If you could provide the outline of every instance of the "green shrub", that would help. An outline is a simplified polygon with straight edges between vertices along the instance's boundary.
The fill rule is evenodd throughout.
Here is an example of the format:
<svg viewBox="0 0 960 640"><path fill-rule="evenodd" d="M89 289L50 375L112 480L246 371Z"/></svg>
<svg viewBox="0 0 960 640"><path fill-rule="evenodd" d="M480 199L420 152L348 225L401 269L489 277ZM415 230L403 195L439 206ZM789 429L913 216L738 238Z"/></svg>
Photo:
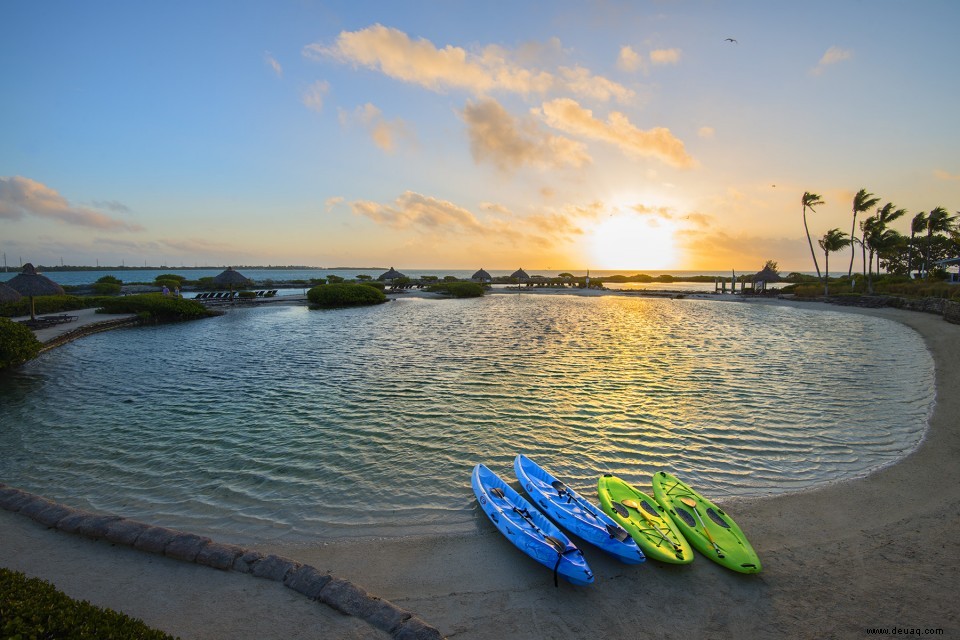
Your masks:
<svg viewBox="0 0 960 640"><path fill-rule="evenodd" d="M240 291L237 296L242 299L253 299L257 297L256 292L252 291Z"/></svg>
<svg viewBox="0 0 960 640"><path fill-rule="evenodd" d="M325 307L339 307L369 305L379 304L387 301L384 293L373 287L364 284L346 283L333 283L335 284L322 285L311 288L307 294L309 301L316 306Z"/></svg>
<svg viewBox="0 0 960 640"><path fill-rule="evenodd" d="M161 287L167 287L171 292L175 289L180 287L181 282L178 280L172 280L158 279L155 281L155 285Z"/></svg>
<svg viewBox="0 0 960 640"><path fill-rule="evenodd" d="M93 285L93 289L96 294L105 296L112 295L118 295L121 291L121 285L116 283L104 282L98 282Z"/></svg>
<svg viewBox="0 0 960 640"><path fill-rule="evenodd" d="M6 318L0 318L0 369L20 365L36 357L39 353L41 344L30 329L23 325Z"/></svg>
<svg viewBox="0 0 960 640"><path fill-rule="evenodd" d="M92 307L89 302L89 298L71 295L35 296L34 301L35 312L39 315L56 313ZM25 316L30 315L30 298L24 297L19 301L0 304L0 316L8 317Z"/></svg>
<svg viewBox="0 0 960 640"><path fill-rule="evenodd" d="M197 301L167 296L156 293L150 293L103 299L101 307L96 312L101 313L115 314L136 313L143 317L157 321L174 321L196 319L216 314Z"/></svg>
<svg viewBox="0 0 960 640"><path fill-rule="evenodd" d="M102 283L109 284L122 285L122 281L114 276L107 275L100 278L95 283Z"/></svg>
<svg viewBox="0 0 960 640"><path fill-rule="evenodd" d="M160 281L175 281L178 286L188 279L184 276L176 274L162 274L156 277L155 281L159 286L163 286Z"/></svg>
<svg viewBox="0 0 960 640"><path fill-rule="evenodd" d="M366 280L359 283L365 286L372 287L382 292L385 288L385 283L381 281L371 280Z"/></svg>
<svg viewBox="0 0 960 640"><path fill-rule="evenodd" d="M327 276L327 282L331 284L341 283L345 281L343 277L331 274Z"/></svg>
<svg viewBox="0 0 960 640"><path fill-rule="evenodd" d="M205 290L210 290L215 288L214 277L210 276L206 276L198 279L197 282L198 287Z"/></svg>
<svg viewBox="0 0 960 640"><path fill-rule="evenodd" d="M427 288L428 291L446 294L456 298L465 298L480 297L484 295L484 287L478 283L472 282L444 282L432 285Z"/></svg>
<svg viewBox="0 0 960 640"><path fill-rule="evenodd" d="M28 578L22 573L0 567L0 637L8 638L44 640L48 639L67 640L110 639L155 640L173 640L173 636L148 627L143 621L112 610L95 606L86 601L74 600L46 581L35 578Z"/></svg>

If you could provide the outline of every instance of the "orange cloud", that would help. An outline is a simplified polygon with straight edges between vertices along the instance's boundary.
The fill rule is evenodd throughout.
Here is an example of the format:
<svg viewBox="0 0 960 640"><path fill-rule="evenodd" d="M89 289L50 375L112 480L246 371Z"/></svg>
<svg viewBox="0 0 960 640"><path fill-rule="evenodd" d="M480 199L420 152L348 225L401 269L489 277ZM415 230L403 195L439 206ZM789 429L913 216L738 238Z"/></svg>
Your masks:
<svg viewBox="0 0 960 640"><path fill-rule="evenodd" d="M835 46L831 46L824 54L818 63L818 65L811 70L811 75L819 75L823 73L827 67L852 58L854 52Z"/></svg>
<svg viewBox="0 0 960 640"><path fill-rule="evenodd" d="M371 103L359 107L351 114L341 110L340 117L341 124L346 125L356 122L366 130L375 144L387 153L392 153L396 148L399 140L413 138L410 129L406 122L399 118L389 121L384 118L381 110Z"/></svg>
<svg viewBox="0 0 960 640"><path fill-rule="evenodd" d="M682 53L680 49L674 48L669 49L662 49L652 50L649 55L652 64L658 65L677 64L679 63Z"/></svg>
<svg viewBox="0 0 960 640"><path fill-rule="evenodd" d="M603 141L614 145L626 152L633 155L656 158L672 166L680 168L690 168L696 166L695 160L687 154L683 143L672 134L667 128L659 127L647 130L642 130L634 126L625 115L619 112L611 112L606 122L594 118L592 111L582 107L574 100L567 98L561 98L543 104L540 110L535 110L549 126L571 134Z"/></svg>
<svg viewBox="0 0 960 640"><path fill-rule="evenodd" d="M489 160L503 171L527 165L537 167L581 167L591 161L582 144L567 138L551 135L539 129L532 119L521 120L513 117L494 99L485 99L476 103L468 102L463 111L463 117L467 125L473 157L479 162Z"/></svg>
<svg viewBox="0 0 960 640"><path fill-rule="evenodd" d="M0 218L18 220L28 215L56 220L61 223L99 229L127 231L139 231L143 229L140 225L128 223L109 216L99 211L86 207L73 206L56 191L39 182L20 176L0 177ZM118 209L115 205L110 208Z"/></svg>

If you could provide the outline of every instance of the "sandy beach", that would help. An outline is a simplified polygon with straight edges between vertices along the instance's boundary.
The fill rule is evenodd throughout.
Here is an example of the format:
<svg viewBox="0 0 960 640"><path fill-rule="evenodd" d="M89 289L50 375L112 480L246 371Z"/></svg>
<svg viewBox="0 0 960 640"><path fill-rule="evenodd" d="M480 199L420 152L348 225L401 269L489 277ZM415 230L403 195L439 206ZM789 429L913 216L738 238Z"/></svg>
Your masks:
<svg viewBox="0 0 960 640"><path fill-rule="evenodd" d="M597 578L593 587L553 586L552 574L521 554L486 521L478 518L475 536L351 540L306 546L257 546L258 551L279 554L340 576L411 612L450 638L731 638L740 636L806 638L866 636L871 628L905 633L942 628L944 637L956 637L960 629L956 596L960 582L960 373L960 328L935 315L887 309L860 310L815 303L756 301L875 315L898 321L919 332L933 355L936 369L937 400L925 441L901 461L863 478L830 484L801 493L737 501L727 506L763 558L764 572L753 576L738 575L700 557L690 566L667 566L652 561L630 567L590 552L589 559ZM50 580L71 596L120 610L183 638L373 638L387 635L359 619L345 616L276 583L235 572L224 572L49 529L21 515L0 510L0 565Z"/></svg>

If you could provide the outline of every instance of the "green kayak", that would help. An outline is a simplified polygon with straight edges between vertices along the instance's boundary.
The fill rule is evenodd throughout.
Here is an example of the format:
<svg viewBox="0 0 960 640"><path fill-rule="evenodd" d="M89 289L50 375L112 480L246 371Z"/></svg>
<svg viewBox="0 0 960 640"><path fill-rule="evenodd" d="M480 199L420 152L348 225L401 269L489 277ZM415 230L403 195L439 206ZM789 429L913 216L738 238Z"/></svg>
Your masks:
<svg viewBox="0 0 960 640"><path fill-rule="evenodd" d="M762 568L759 558L740 528L724 511L669 473L661 471L653 475L652 484L656 501L667 510L683 534L698 551L722 566L741 573L759 573Z"/></svg>
<svg viewBox="0 0 960 640"><path fill-rule="evenodd" d="M598 495L603 511L626 530L637 543L647 557L664 562L679 564L686 564L693 561L694 555L690 545L664 510L654 499L615 476L606 474L598 479Z"/></svg>

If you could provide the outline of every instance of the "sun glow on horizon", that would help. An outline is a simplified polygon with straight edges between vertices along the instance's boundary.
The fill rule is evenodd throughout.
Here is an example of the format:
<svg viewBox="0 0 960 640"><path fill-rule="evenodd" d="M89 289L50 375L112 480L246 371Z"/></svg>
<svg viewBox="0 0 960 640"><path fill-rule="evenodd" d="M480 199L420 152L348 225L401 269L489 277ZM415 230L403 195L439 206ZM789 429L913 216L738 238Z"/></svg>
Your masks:
<svg viewBox="0 0 960 640"><path fill-rule="evenodd" d="M588 240L588 254L595 265L601 269L678 269L679 255L674 235L676 230L672 221L656 217L643 216L627 213L618 213L610 216L594 229Z"/></svg>

